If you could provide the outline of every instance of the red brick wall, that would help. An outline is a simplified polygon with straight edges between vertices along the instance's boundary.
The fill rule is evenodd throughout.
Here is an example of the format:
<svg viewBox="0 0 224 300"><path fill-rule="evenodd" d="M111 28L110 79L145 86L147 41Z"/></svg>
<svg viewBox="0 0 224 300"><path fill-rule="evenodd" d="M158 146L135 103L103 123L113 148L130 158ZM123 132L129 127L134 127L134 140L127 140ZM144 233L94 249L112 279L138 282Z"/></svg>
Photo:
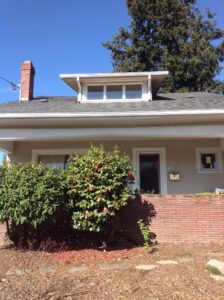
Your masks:
<svg viewBox="0 0 224 300"><path fill-rule="evenodd" d="M149 196L143 195L138 199L133 201L122 211L120 216L121 224L124 229L128 234L136 239L141 239L140 233L136 224L139 219L149 220L150 223L151 231L157 235L156 240L159 242L204 242L213 241L217 242L224 241L224 196L219 195L207 196L183 195L155 195ZM5 225L0 224L0 246L4 242Z"/></svg>
<svg viewBox="0 0 224 300"><path fill-rule="evenodd" d="M6 228L5 224L0 223L0 245L1 247L4 243L5 238Z"/></svg>
<svg viewBox="0 0 224 300"><path fill-rule="evenodd" d="M124 209L121 220L122 226L130 235L140 239L140 234L136 223L138 219L143 219L146 221L149 219L151 231L157 235L156 240L159 242L191 242L195 241L200 242L216 241L217 242L224 241L224 196L219 195L207 196L185 195L154 195L150 196L142 195L140 199L136 200L129 204L127 208Z"/></svg>

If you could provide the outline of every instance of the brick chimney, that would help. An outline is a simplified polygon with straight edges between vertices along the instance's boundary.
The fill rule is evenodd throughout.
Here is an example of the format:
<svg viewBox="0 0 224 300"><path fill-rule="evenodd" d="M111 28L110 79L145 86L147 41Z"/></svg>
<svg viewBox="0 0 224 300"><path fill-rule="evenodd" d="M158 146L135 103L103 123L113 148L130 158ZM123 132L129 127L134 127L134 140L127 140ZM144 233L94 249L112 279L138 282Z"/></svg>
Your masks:
<svg viewBox="0 0 224 300"><path fill-rule="evenodd" d="M24 61L21 66L21 81L20 99L18 100L23 101L28 101L32 99L33 99L34 80L35 70L33 66L31 61Z"/></svg>

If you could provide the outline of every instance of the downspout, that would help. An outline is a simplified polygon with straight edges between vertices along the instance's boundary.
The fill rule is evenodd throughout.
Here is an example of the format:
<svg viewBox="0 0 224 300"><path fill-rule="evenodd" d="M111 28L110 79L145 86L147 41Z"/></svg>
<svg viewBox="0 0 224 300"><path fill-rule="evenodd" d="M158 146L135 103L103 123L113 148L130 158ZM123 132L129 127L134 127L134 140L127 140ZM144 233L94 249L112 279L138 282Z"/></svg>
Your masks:
<svg viewBox="0 0 224 300"><path fill-rule="evenodd" d="M81 94L82 90L81 92L81 86L80 82L79 77L77 77L78 91L78 101L80 104L81 100Z"/></svg>

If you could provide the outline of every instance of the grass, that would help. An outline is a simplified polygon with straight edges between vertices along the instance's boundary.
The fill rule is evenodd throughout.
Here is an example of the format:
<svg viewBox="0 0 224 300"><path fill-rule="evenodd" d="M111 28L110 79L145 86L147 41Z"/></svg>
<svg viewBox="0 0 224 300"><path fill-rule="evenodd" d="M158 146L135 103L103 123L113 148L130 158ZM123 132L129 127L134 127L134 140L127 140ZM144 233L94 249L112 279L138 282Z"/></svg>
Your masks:
<svg viewBox="0 0 224 300"><path fill-rule="evenodd" d="M218 268L217 268L213 266L208 265L206 268L209 273L216 275L220 275L221 273Z"/></svg>
<svg viewBox="0 0 224 300"><path fill-rule="evenodd" d="M210 196L215 194L211 192L200 192L202 193L197 193L196 196Z"/></svg>

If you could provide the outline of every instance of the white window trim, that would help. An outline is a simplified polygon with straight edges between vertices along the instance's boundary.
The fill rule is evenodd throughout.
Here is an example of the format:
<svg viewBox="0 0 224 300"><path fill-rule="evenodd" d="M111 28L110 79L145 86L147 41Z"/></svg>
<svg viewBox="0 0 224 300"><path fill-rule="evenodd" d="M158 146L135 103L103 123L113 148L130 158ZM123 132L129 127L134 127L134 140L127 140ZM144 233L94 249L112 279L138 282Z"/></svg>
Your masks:
<svg viewBox="0 0 224 300"><path fill-rule="evenodd" d="M32 152L32 161L36 163L38 162L38 157L41 155L64 155L79 154L83 154L89 150L85 148L81 148L79 149L33 149Z"/></svg>
<svg viewBox="0 0 224 300"><path fill-rule="evenodd" d="M217 147L198 147L200 148L196 148L196 165L197 173L202 173L200 174L209 173L223 173L223 164L222 153L221 148ZM214 171L214 169L201 169L201 154L205 154L208 153L216 153L217 167Z"/></svg>
<svg viewBox="0 0 224 300"><path fill-rule="evenodd" d="M135 188L139 188L140 186L139 164L139 155L142 154L159 154L160 160L160 193L163 194L167 194L167 175L166 156L166 149L162 147L160 148L151 148L146 147L148 148L133 148L133 166L136 172L136 183L134 187Z"/></svg>
<svg viewBox="0 0 224 300"><path fill-rule="evenodd" d="M86 102L89 103L89 102L94 103L99 103L104 102L102 103L119 102L135 102L144 101L148 102L150 100L148 99L144 99L144 84L141 82L137 82L125 83L123 82L119 83L111 82L113 83L107 82L109 83L94 83L86 84L83 94L83 96L81 102L86 103ZM108 85L118 85L122 86L122 98L114 99L107 99L106 96L106 86ZM126 86L129 85L140 85L141 87L142 93L142 97L140 98L136 98L132 99L130 98L126 98ZM103 99L88 99L88 87L91 86L103 86Z"/></svg>

